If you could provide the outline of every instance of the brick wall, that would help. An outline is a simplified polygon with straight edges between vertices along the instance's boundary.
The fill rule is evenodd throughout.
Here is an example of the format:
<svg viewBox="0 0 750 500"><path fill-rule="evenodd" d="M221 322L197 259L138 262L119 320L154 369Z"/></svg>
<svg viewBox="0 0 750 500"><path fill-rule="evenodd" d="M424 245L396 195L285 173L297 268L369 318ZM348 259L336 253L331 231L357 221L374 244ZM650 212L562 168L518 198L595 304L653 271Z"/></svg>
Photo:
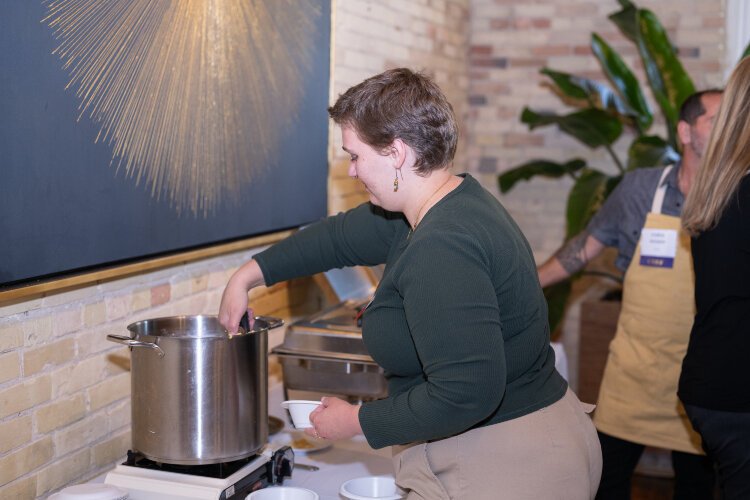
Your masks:
<svg viewBox="0 0 750 500"><path fill-rule="evenodd" d="M259 249L210 259L15 304L0 304L0 498L32 498L45 495L68 484L84 481L103 472L122 460L130 444L130 356L127 348L106 340L106 334L127 335L126 325L140 319L187 314L215 314L225 284L232 272ZM322 307L323 293L308 280L297 280L251 291L252 306L257 313L287 318L310 313ZM273 330L269 343L279 343L283 333Z"/></svg>
<svg viewBox="0 0 750 500"><path fill-rule="evenodd" d="M523 107L561 112L565 109L558 99L543 83L546 79L539 71L543 66L606 81L589 49L591 32L596 32L625 57L626 62L642 76L642 72L634 46L622 36L606 16L620 9L616 0L538 0L523 2L511 0L473 0L471 16L470 81L470 122L468 152L470 170L480 176L485 186L498 195L522 227L539 259L546 258L560 245L563 235L563 211L570 184L566 181L547 181L539 179L518 185L510 194L499 196L496 181L497 174L532 158L568 159L577 156L587 158L591 164L612 172L615 166L604 150L591 151L551 127L530 132L518 118ZM722 82L724 39L723 0L637 0L637 6L651 9L661 20L680 52L683 64L694 80L697 88L720 86ZM625 138L618 143L620 152L630 141Z"/></svg>
<svg viewBox="0 0 750 500"><path fill-rule="evenodd" d="M217 310L223 286L233 271L259 249L247 251L13 304L0 304L0 498L35 498L99 475L122 459L130 444L130 395L129 354L127 349L105 340L108 333L127 334L126 325L138 319L185 314L212 314ZM356 83L387 68L405 65L429 72L442 85L462 117L468 85L465 56L468 43L468 0L374 1L350 0L336 2L333 86L335 96ZM324 301L323 292L308 279L252 291L251 302L257 313L276 315L287 319L319 309ZM339 130L331 129L332 165L329 186L329 204L332 214L355 205L365 199L359 184L346 178L346 162L341 159ZM270 343L278 343L283 333L274 329Z"/></svg>
<svg viewBox="0 0 750 500"><path fill-rule="evenodd" d="M422 71L432 76L448 97L461 124L462 133L466 130L464 122L467 111L468 80L466 55L469 36L469 0L422 0L416 1L388 0L383 1L361 0L338 1L334 21L335 44L333 93L334 98L362 80L388 69L403 66ZM368 200L358 181L350 179L347 174L348 156L342 153L340 132L337 127L332 127L331 141L332 157L329 184L331 196L330 213L336 213ZM466 136L460 139L456 161L456 172L466 171Z"/></svg>
<svg viewBox="0 0 750 500"><path fill-rule="evenodd" d="M606 81L589 49L591 32L596 32L625 57L626 63L645 81L634 46L622 36L606 16L621 9L617 0L472 0L470 22L468 141L467 152L469 169L509 210L529 240L538 262L545 260L560 246L564 235L564 212L571 181L536 179L518 184L509 194L501 195L497 187L497 174L535 157L563 161L577 156L586 158L590 165L614 173L614 163L604 150L591 151L552 127L530 131L518 118L525 105L537 110L552 110L562 114L566 109L552 92L542 84L546 78L538 72L543 66ZM659 18L679 50L682 61L698 89L722 85L724 53L724 0L635 0L638 6L652 10ZM579 306L581 299L597 295L611 284L605 281L587 280L576 284L573 303L566 316L562 337L571 366L571 383L575 387L577 366ZM614 148L622 156L631 138L623 137ZM651 130L659 133L658 125Z"/></svg>

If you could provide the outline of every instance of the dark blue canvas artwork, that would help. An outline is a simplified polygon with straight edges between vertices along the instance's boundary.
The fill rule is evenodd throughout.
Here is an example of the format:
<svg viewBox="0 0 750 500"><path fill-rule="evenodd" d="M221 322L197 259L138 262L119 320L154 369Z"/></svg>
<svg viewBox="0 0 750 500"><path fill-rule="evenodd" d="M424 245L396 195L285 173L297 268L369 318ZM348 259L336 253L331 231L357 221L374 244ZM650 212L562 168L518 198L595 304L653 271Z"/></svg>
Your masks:
<svg viewBox="0 0 750 500"><path fill-rule="evenodd" d="M255 2L110 0L101 3L94 0L7 0L0 7L0 277L1 289L80 272L221 243L300 226L326 216L330 31L330 2L305 0Z"/></svg>

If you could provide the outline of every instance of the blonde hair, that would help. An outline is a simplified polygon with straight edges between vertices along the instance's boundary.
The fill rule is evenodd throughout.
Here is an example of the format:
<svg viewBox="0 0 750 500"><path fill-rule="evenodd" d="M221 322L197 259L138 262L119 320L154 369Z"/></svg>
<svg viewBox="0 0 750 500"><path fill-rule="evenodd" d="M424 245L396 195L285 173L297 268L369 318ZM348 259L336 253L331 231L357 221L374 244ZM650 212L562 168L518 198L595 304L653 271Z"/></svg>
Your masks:
<svg viewBox="0 0 750 500"><path fill-rule="evenodd" d="M716 226L726 207L737 191L740 181L750 168L750 124L748 120L750 113L750 56L740 61L732 73L723 95L712 129L701 166L693 182L682 213L682 225L691 235L695 236Z"/></svg>

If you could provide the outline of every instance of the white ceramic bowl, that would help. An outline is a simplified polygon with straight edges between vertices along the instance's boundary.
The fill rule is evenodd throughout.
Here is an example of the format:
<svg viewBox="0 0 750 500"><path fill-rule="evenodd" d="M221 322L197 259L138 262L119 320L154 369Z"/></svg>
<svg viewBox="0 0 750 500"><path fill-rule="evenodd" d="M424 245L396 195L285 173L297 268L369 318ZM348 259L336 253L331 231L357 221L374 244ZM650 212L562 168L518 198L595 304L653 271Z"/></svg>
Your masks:
<svg viewBox="0 0 750 500"><path fill-rule="evenodd" d="M320 405L320 401L298 400L289 400L281 403L281 406L289 411L295 428L300 429L311 428L312 426L309 419L310 414L316 407Z"/></svg>
<svg viewBox="0 0 750 500"><path fill-rule="evenodd" d="M311 490L297 487L278 486L274 486L258 490L246 497L246 500L319 500L319 495Z"/></svg>
<svg viewBox="0 0 750 500"><path fill-rule="evenodd" d="M394 476L369 476L352 479L343 483L340 489L340 494L347 498L354 500L370 500L374 499L385 500L399 500L405 497L405 492L396 486Z"/></svg>
<svg viewBox="0 0 750 500"><path fill-rule="evenodd" d="M96 483L83 484L66 487L59 492L50 496L48 500L125 500L129 498L127 491L113 485Z"/></svg>

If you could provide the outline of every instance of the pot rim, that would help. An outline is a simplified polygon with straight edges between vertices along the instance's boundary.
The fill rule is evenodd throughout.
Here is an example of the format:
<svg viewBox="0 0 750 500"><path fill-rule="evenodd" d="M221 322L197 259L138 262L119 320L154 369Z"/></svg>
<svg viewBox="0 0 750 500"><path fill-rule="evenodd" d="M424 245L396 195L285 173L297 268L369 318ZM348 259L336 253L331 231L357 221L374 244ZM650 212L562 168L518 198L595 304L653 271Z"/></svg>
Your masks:
<svg viewBox="0 0 750 500"><path fill-rule="evenodd" d="M279 318L263 316L254 316L253 329L247 332L242 332L230 336L226 329L220 324L217 315L178 315L144 319L128 324L127 329L133 339L145 337L167 339L222 339L227 340L232 338L245 336L249 334L258 334L267 333L268 330L281 326L284 322Z"/></svg>

